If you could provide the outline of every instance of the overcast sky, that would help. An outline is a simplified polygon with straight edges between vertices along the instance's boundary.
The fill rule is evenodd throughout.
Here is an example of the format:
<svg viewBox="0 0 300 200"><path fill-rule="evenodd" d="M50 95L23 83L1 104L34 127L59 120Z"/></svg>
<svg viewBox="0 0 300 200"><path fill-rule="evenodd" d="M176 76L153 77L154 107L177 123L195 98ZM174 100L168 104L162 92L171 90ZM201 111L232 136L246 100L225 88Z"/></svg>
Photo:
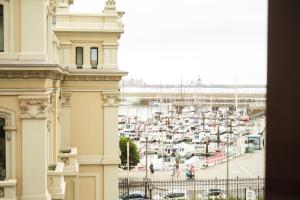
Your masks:
<svg viewBox="0 0 300 200"><path fill-rule="evenodd" d="M204 83L210 84L215 83L234 84L236 76L236 84L266 84L267 26L267 0L117 0L117 9L125 12L123 19L125 26L125 33L121 36L119 51L119 65L121 69L129 72L129 78L140 78L149 83L180 83L181 76L184 82L195 80L199 74ZM76 0L71 7L71 12L102 12L106 0Z"/></svg>

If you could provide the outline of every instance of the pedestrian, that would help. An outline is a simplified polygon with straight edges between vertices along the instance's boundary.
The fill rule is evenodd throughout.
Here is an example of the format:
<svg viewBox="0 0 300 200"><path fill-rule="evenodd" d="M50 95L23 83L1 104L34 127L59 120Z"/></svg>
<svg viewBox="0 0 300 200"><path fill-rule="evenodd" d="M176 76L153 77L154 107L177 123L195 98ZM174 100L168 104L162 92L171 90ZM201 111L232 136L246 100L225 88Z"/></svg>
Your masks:
<svg viewBox="0 0 300 200"><path fill-rule="evenodd" d="M180 174L179 167L179 163L176 163L176 177L178 178Z"/></svg>
<svg viewBox="0 0 300 200"><path fill-rule="evenodd" d="M154 167L152 163L151 163L149 167L151 174L154 174Z"/></svg>
<svg viewBox="0 0 300 200"><path fill-rule="evenodd" d="M172 173L171 176L174 177L175 175L176 169L176 165L174 165L172 169Z"/></svg>

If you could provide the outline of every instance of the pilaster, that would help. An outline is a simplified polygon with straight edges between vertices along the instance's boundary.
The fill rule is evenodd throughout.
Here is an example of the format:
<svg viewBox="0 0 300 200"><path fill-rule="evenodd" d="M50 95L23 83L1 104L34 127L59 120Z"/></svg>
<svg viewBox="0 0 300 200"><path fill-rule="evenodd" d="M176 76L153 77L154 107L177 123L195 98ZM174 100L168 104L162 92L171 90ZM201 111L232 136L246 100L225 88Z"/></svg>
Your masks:
<svg viewBox="0 0 300 200"><path fill-rule="evenodd" d="M103 51L104 57L103 64L103 68L110 69L117 69L118 67L118 62L117 64L118 56L118 43L103 43Z"/></svg>
<svg viewBox="0 0 300 200"><path fill-rule="evenodd" d="M119 147L118 140L119 142L118 133L118 114L119 100L120 96L119 91L109 91L105 92L102 92L103 97L104 119L104 153L103 157L104 173L104 199L116 199L118 196L118 190L111 190L111 188L118 188L118 177L117 173L118 169L118 164L120 163L119 154Z"/></svg>
<svg viewBox="0 0 300 200"><path fill-rule="evenodd" d="M48 141L50 105L50 100L49 95L43 95L39 96L19 96L21 115L20 117L22 121L22 195L21 200L51 200L51 194L50 196L47 189L48 149Z"/></svg>
<svg viewBox="0 0 300 200"><path fill-rule="evenodd" d="M61 118L60 122L61 126L61 133L64 133L62 134L61 135L61 148L69 148L71 145L71 93L62 93L61 104L62 102L61 114Z"/></svg>

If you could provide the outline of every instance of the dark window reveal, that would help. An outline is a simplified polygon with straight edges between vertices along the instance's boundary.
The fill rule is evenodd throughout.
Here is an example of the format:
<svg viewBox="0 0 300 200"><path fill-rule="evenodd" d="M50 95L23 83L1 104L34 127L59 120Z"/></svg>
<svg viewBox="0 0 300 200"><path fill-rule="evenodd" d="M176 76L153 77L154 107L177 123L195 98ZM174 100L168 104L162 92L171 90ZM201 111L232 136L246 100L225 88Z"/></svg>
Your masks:
<svg viewBox="0 0 300 200"><path fill-rule="evenodd" d="M0 181L5 179L6 175L6 150L5 152L6 147L5 132L4 128L5 124L5 120L4 118L0 118Z"/></svg>
<svg viewBox="0 0 300 200"><path fill-rule="evenodd" d="M77 68L82 68L83 62L83 47L76 47L76 62Z"/></svg>
<svg viewBox="0 0 300 200"><path fill-rule="evenodd" d="M3 9L3 5L0 4L0 52L4 52L4 18Z"/></svg>

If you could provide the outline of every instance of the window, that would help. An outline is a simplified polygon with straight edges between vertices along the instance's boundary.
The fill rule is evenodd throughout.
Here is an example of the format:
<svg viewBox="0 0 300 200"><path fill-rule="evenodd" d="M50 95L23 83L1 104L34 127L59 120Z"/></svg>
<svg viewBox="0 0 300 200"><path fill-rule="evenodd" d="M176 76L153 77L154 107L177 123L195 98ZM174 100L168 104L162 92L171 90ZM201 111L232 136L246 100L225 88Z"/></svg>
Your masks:
<svg viewBox="0 0 300 200"><path fill-rule="evenodd" d="M4 20L3 9L3 5L0 4L0 52L4 52Z"/></svg>
<svg viewBox="0 0 300 200"><path fill-rule="evenodd" d="M90 60L92 68L97 68L98 62L98 48L96 47L92 47L90 53Z"/></svg>
<svg viewBox="0 0 300 200"><path fill-rule="evenodd" d="M4 118L0 118L0 181L5 179L6 177L6 150L5 152L6 146L5 132L4 128L5 124L5 120Z"/></svg>
<svg viewBox="0 0 300 200"><path fill-rule="evenodd" d="M76 62L77 68L82 68L83 62L83 47L76 47Z"/></svg>

